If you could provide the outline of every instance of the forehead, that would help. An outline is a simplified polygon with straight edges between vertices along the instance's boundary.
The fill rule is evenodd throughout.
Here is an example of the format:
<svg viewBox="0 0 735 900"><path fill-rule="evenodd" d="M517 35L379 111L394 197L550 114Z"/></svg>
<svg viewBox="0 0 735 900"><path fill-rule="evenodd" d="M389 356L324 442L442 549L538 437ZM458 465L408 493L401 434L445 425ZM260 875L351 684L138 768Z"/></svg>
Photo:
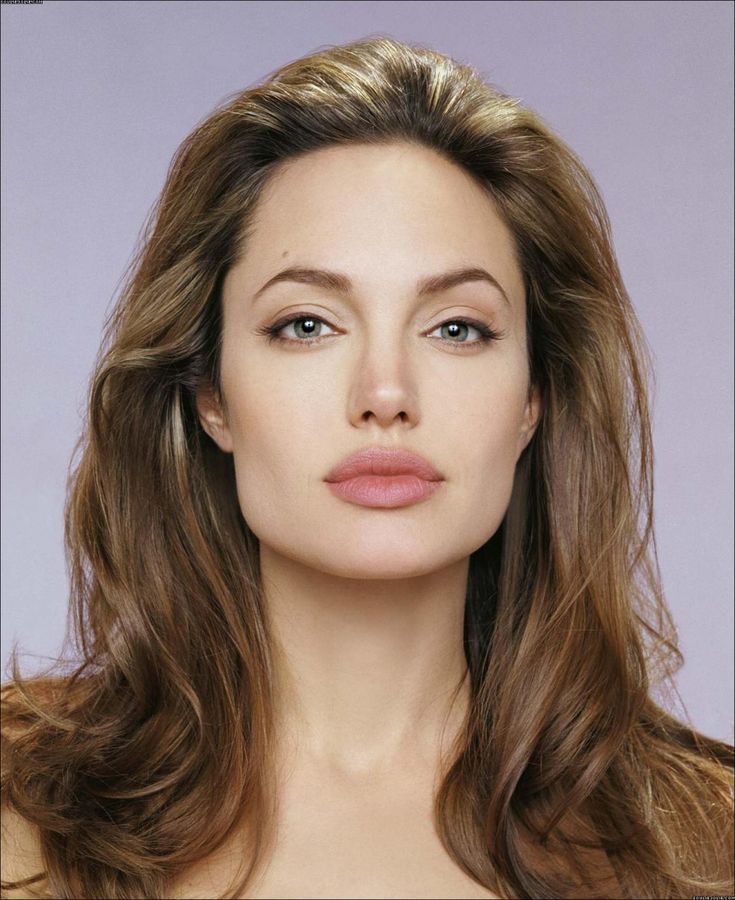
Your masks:
<svg viewBox="0 0 735 900"><path fill-rule="evenodd" d="M513 236L501 218L492 199L467 171L427 147L403 143L387 145L330 146L283 163L268 182L257 205L245 252L232 277L255 289L288 261L350 272L355 281L367 286L397 288L399 280L414 283L424 275L462 265L483 266L493 272L511 298L523 302L523 284Z"/></svg>

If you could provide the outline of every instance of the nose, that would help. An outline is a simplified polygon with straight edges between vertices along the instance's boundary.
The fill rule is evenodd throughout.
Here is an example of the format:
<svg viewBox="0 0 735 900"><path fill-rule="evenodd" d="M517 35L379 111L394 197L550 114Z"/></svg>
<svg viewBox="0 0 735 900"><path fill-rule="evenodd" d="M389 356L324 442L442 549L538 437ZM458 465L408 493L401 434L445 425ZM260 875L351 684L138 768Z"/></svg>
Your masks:
<svg viewBox="0 0 735 900"><path fill-rule="evenodd" d="M367 346L356 362L352 375L348 404L348 418L354 427L363 427L373 421L381 428L389 428L396 422L405 428L415 427L419 417L417 389L414 372L404 346L394 332L392 336L386 335L376 335L375 340Z"/></svg>

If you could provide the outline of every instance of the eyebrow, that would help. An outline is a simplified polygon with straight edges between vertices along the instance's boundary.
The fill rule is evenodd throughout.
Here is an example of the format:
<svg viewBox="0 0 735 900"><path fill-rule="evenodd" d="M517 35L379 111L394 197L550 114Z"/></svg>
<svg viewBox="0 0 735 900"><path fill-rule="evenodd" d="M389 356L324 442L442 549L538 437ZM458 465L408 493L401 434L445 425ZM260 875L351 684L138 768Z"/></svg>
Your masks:
<svg viewBox="0 0 735 900"><path fill-rule="evenodd" d="M317 286L335 292L350 294L354 288L352 281L344 274L328 270L304 267L291 267L281 271L268 280L254 295L254 300L258 299L267 289L277 283L288 281ZM477 267L467 267L453 270L421 279L417 284L417 296L422 297L433 295L450 289L460 284L468 282L484 281L497 289L506 303L510 306L510 302L504 290L496 278L483 268Z"/></svg>

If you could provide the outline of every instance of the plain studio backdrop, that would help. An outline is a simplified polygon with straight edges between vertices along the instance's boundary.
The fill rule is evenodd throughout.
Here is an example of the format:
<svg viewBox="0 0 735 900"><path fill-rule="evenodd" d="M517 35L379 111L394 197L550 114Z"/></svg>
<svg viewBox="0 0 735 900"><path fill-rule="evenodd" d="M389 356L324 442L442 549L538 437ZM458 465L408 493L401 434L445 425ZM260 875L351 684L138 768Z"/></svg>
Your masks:
<svg viewBox="0 0 735 900"><path fill-rule="evenodd" d="M2 4L2 663L5 667L14 638L29 655L53 656L60 650L67 614L68 584L63 551L63 507L68 466L83 420L86 391L103 328L147 214L163 186L169 162L183 138L226 97L262 79L283 64L330 45L381 35L430 47L479 68L486 80L530 106L581 156L600 188L609 212L618 264L654 355L656 390L651 396L655 455L655 524L664 591L673 613L686 661L676 683L694 724L708 735L733 741L733 6L731 2L324 2L51 2ZM42 664L25 655L22 671L32 672Z"/></svg>

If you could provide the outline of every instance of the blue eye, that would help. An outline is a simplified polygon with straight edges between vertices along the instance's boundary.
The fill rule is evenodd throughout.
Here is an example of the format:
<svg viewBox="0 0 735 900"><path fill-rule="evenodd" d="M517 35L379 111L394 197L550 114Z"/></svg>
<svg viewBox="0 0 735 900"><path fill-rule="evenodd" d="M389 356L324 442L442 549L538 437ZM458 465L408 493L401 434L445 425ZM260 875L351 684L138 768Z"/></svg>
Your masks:
<svg viewBox="0 0 735 900"><path fill-rule="evenodd" d="M276 342L309 346L320 342L331 335L321 335L321 326L327 324L319 317L306 314L296 314L259 329L257 333L266 336L269 343ZM446 321L433 330L448 329L449 337L439 338L445 343L462 349L466 346L484 345L501 338L504 333L493 330L482 322L461 318L455 318ZM455 340L451 339L467 333L467 329L473 329L479 333L479 340ZM297 338L287 338L282 335L283 330L294 323ZM298 339L299 327L305 337L309 340Z"/></svg>

